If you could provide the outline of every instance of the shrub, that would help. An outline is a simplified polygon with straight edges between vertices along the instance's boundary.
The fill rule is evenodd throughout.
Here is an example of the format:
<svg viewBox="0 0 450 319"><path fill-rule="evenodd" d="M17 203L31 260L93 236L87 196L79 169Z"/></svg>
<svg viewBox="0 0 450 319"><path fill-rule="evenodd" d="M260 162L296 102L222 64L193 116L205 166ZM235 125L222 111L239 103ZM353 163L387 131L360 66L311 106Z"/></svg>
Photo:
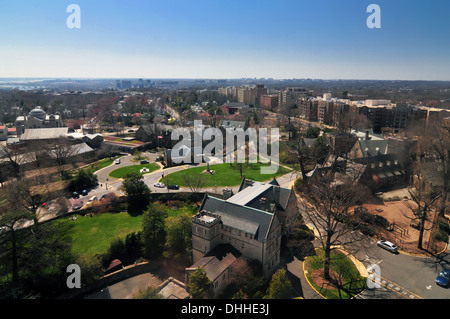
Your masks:
<svg viewBox="0 0 450 319"><path fill-rule="evenodd" d="M439 230L440 230L446 233L446 234L450 234L450 226L448 222L443 220L440 220L438 224L439 228Z"/></svg>
<svg viewBox="0 0 450 319"><path fill-rule="evenodd" d="M432 236L435 240L445 242L449 241L448 240L448 234L444 231L442 230L432 231Z"/></svg>
<svg viewBox="0 0 450 319"><path fill-rule="evenodd" d="M366 235L372 237L375 235L375 232L373 228L366 224L360 224L359 227L358 227L361 232Z"/></svg>

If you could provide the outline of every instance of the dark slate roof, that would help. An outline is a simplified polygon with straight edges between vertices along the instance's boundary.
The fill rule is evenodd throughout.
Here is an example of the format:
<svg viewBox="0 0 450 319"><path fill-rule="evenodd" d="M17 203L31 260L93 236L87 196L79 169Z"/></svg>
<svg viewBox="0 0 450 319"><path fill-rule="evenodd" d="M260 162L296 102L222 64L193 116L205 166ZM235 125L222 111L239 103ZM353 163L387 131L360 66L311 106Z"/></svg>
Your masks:
<svg viewBox="0 0 450 319"><path fill-rule="evenodd" d="M274 214L247 206L240 205L207 195L206 195L201 206L200 211L205 210L220 215L224 225L230 227L246 232L253 235L255 240L262 242L264 242Z"/></svg>
<svg viewBox="0 0 450 319"><path fill-rule="evenodd" d="M360 147L365 157L372 157L374 156L387 154L388 145L388 141L387 140L383 140L377 139L378 140L373 140L359 139Z"/></svg>

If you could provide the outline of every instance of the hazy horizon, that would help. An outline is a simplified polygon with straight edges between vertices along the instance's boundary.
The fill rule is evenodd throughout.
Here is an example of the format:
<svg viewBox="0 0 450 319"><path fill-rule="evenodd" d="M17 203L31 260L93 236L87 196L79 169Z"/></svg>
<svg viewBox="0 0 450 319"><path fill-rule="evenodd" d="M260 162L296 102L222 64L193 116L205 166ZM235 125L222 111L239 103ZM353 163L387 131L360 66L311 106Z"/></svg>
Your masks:
<svg viewBox="0 0 450 319"><path fill-rule="evenodd" d="M445 40L450 34L450 21L447 17L450 7L450 1L438 0L434 2L397 0L364 1L358 0L337 1L329 0L312 1L286 0L275 1L197 0L190 2L179 0L153 1L94 1L82 0L70 2L79 5L81 27L72 29L67 26L67 18L72 14L65 11L70 3L53 0L34 1L28 0L3 0L0 4L0 78L126 79L238 79L247 78L402 81L450 81L450 42ZM381 9L381 29L369 29L366 22L370 14L366 12L368 4L377 3Z"/></svg>

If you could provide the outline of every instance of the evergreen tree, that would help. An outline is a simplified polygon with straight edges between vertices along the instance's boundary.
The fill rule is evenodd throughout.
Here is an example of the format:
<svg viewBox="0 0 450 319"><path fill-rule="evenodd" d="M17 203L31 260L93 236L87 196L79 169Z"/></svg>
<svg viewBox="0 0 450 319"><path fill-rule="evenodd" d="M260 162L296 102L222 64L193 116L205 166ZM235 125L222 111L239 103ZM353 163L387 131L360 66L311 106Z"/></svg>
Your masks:
<svg viewBox="0 0 450 319"><path fill-rule="evenodd" d="M206 271L203 267L198 267L189 277L188 289L191 299L204 299L210 296L211 280L207 276Z"/></svg>
<svg viewBox="0 0 450 319"><path fill-rule="evenodd" d="M266 296L264 296L264 299L291 299L295 297L295 292L290 281L288 277L285 269L279 269L272 277Z"/></svg>
<svg viewBox="0 0 450 319"><path fill-rule="evenodd" d="M143 235L144 247L145 253L148 258L152 258L159 257L162 253L164 249L166 234L166 225L165 220L168 216L167 212L161 205L151 204L145 212L144 214L142 223L143 227Z"/></svg>

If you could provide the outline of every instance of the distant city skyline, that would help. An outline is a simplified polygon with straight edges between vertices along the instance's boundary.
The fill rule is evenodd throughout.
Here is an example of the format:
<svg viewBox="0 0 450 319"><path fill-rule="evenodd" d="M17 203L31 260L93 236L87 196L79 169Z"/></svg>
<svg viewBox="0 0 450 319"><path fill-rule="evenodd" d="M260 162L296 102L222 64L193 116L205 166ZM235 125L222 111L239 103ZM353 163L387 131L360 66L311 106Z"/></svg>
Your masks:
<svg viewBox="0 0 450 319"><path fill-rule="evenodd" d="M356 0L337 1L331 0L307 1L292 0L264 1L167 0L163 1L47 0L38 1L24 0L2 0L0 6L0 78L195 78L216 79L263 78L286 79L297 78L330 79L409 80L450 80L450 18L450 1L438 0L431 2L420 1ZM369 29L366 24L368 15L366 8L373 2L381 7L381 29ZM65 10L72 2L80 7L81 28L70 29L65 22L70 14Z"/></svg>

